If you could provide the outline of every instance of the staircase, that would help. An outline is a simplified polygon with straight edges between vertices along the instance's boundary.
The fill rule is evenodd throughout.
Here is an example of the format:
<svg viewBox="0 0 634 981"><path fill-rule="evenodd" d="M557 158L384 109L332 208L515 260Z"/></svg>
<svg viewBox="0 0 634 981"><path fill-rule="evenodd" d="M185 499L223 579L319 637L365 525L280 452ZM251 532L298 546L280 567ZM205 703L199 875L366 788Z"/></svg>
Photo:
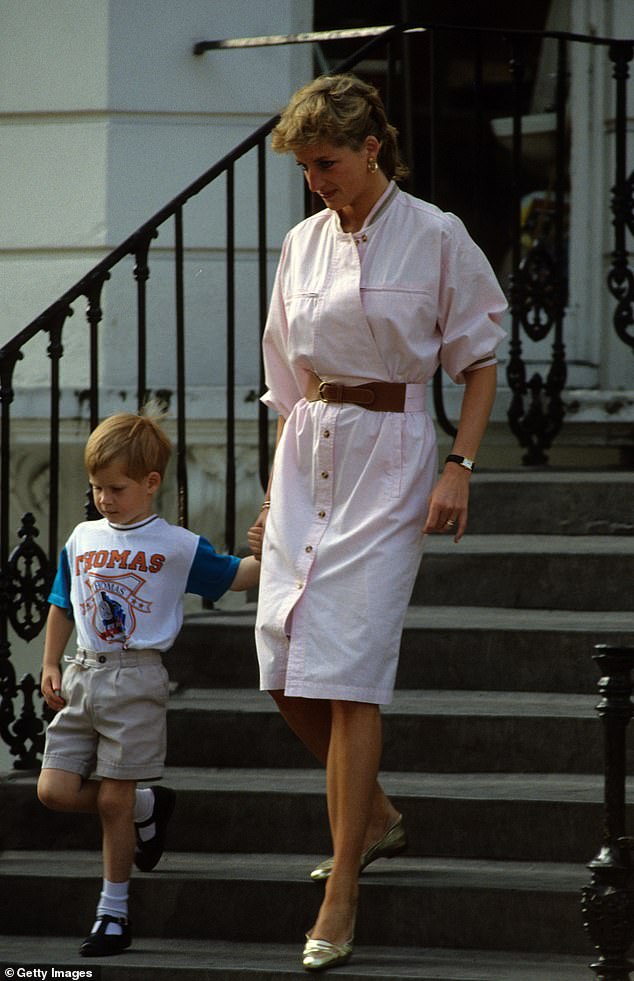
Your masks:
<svg viewBox="0 0 634 981"><path fill-rule="evenodd" d="M520 473L475 474L470 533L457 547L447 538L430 538L404 633L398 690L384 717L383 784L406 817L411 845L405 856L377 862L363 874L354 958L332 976L379 981L584 981L593 954L580 922L580 890L591 878L585 865L599 849L603 812L603 735L596 711L598 674L591 657L594 643L634 643L634 473ZM169 713L168 783L179 792L166 855L154 873L134 875L132 887L133 948L117 958L88 962L77 955L77 946L90 925L101 876L95 819L47 813L35 800L35 774L4 774L0 820L1 965L102 967L102 981L148 981L157 979L261 981L307 977L300 967L301 941L318 907L322 888L307 877L314 863L329 852L322 773L285 726L268 697L258 692L253 637L254 608L191 615L168 662L174 688Z"/></svg>

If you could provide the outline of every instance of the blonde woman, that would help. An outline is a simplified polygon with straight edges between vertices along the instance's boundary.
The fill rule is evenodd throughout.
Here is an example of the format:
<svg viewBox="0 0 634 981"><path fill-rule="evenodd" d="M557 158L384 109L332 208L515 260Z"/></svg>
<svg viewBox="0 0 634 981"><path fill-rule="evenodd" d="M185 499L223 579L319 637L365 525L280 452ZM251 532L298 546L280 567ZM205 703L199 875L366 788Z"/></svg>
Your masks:
<svg viewBox="0 0 634 981"><path fill-rule="evenodd" d="M380 706L391 701L404 619L427 532L450 532L457 543L465 532L470 476L494 398L496 373L494 350L504 334L498 323L506 302L487 261L457 218L402 191L396 181L407 173L398 151L396 130L388 122L377 89L349 74L320 77L294 94L273 134L273 149L293 153L312 192L320 196L326 208L293 228L284 240L263 342L267 390L262 400L279 414L278 439L272 476L261 514L248 536L254 552L263 556L256 634L262 689L270 692L290 727L326 767L328 812L334 855L311 873L326 882L325 894L304 948L303 967L314 972L345 962L352 953L360 870L376 858L396 854L407 846L403 819L377 782L382 746ZM465 389L454 447L438 478L434 424L426 409L426 387L439 363Z"/></svg>

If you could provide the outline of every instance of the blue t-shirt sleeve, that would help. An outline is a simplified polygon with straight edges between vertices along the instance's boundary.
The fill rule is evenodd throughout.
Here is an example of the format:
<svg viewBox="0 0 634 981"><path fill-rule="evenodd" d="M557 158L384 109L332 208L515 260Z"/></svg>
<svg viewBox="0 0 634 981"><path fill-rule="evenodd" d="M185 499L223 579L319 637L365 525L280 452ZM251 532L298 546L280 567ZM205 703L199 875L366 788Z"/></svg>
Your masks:
<svg viewBox="0 0 634 981"><path fill-rule="evenodd" d="M210 543L200 536L198 545L189 574L185 592L197 594L213 601L219 599L230 587L235 577L241 559L235 556L218 554Z"/></svg>
<svg viewBox="0 0 634 981"><path fill-rule="evenodd" d="M58 566L48 599L49 603L67 610L72 617L72 607L70 593L70 570L68 556L65 546L61 552Z"/></svg>

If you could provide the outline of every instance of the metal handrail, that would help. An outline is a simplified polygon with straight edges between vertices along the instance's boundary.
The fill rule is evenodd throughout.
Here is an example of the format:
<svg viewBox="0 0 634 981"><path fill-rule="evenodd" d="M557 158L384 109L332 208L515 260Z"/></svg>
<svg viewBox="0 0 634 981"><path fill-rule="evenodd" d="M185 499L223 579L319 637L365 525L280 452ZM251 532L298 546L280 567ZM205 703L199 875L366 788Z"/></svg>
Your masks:
<svg viewBox="0 0 634 981"><path fill-rule="evenodd" d="M195 55L200 55L208 51L226 49L241 49L258 47L281 46L297 44L315 43L376 37L397 30L403 33L415 33L424 32L428 28L418 27L409 27L401 25L387 25L378 27L309 32L303 32L294 34L257 36L232 39L225 39L195 42L192 50Z"/></svg>
<svg viewBox="0 0 634 981"><path fill-rule="evenodd" d="M580 42L596 45L610 45L614 43L634 44L634 38L613 38L596 35L589 35L572 32L547 30L507 28L498 28L474 25L461 26L433 23L414 26L406 23L376 27L320 31L281 35L271 35L201 41L195 43L192 50L195 55L200 55L208 51L326 42L337 40L353 40L359 38L371 37L396 30L403 34L420 33L430 31L446 31L466 33L495 34L508 38L531 37Z"/></svg>

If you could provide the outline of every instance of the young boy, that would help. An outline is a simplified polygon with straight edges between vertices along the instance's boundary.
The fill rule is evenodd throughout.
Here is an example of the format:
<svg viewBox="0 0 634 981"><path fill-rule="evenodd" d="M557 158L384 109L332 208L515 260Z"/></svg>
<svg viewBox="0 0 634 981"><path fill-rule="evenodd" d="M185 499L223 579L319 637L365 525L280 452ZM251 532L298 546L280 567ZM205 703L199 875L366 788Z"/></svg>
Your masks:
<svg viewBox="0 0 634 981"><path fill-rule="evenodd" d="M53 810L98 813L102 825L104 882L93 927L79 949L82 956L116 955L132 944L127 904L128 884L133 862L143 871L151 871L162 855L166 826L174 808L175 792L163 787L137 789L136 782L161 779L165 759L168 676L161 657L172 646L183 622L183 594L190 592L215 600L227 590L244 590L257 584L260 564L253 556L244 559L218 554L206 540L157 516L152 500L161 485L172 445L154 417L124 413L106 419L92 433L85 448L85 463L96 507L103 519L79 523L65 545L49 600L41 689L47 703L57 714L49 726L38 792L41 802ZM77 652L64 658L70 663L61 677L60 662L74 626L77 632Z"/></svg>

